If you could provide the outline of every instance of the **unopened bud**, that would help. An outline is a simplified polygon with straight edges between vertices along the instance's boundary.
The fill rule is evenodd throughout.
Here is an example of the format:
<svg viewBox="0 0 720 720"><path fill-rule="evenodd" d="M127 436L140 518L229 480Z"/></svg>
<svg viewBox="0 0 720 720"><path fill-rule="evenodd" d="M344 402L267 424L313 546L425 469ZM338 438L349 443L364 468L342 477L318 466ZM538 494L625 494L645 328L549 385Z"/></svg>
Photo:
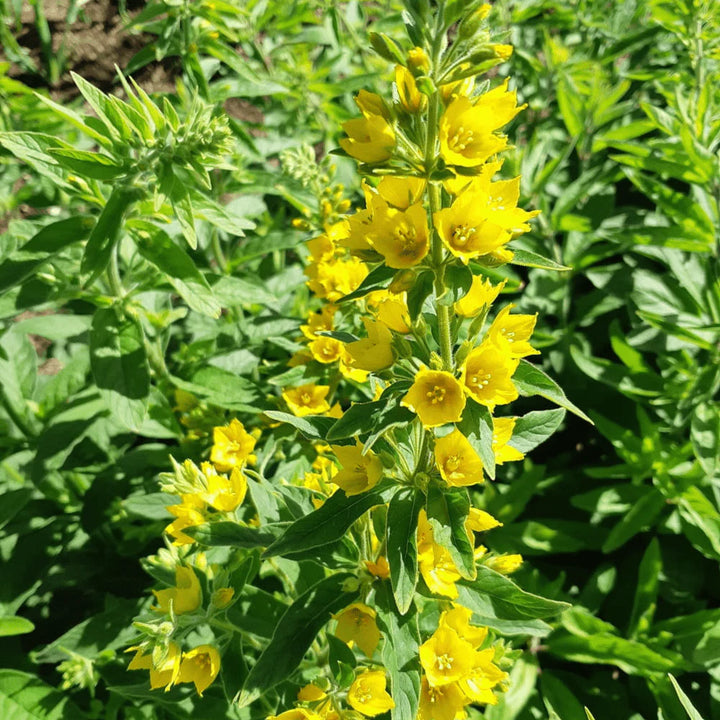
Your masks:
<svg viewBox="0 0 720 720"><path fill-rule="evenodd" d="M509 44L493 44L490 46L496 57L505 60L509 59L513 52L513 46Z"/></svg>
<svg viewBox="0 0 720 720"><path fill-rule="evenodd" d="M470 39L476 34L481 27L483 22L488 15L491 9L491 5L486 3L473 12L462 21L458 28L458 38L463 39Z"/></svg>
<svg viewBox="0 0 720 720"><path fill-rule="evenodd" d="M402 52L395 42L385 34L372 32L369 35L371 44L376 53L385 59L391 62L403 62Z"/></svg>
<svg viewBox="0 0 720 720"><path fill-rule="evenodd" d="M414 271L406 269L396 273L388 288L389 292L395 294L399 294L408 290L415 284L416 274Z"/></svg>
<svg viewBox="0 0 720 720"><path fill-rule="evenodd" d="M414 47L409 51L407 59L407 66L414 75L419 75L428 74L430 69L430 61L428 56L424 49L420 47Z"/></svg>
<svg viewBox="0 0 720 720"><path fill-rule="evenodd" d="M217 589L212 595L211 600L212 605L219 609L223 609L229 605L234 595L234 589L227 587Z"/></svg>
<svg viewBox="0 0 720 720"><path fill-rule="evenodd" d="M427 105L427 97L419 92L418 87L412 74L403 65L396 65L395 74L395 81L400 102L404 110L410 114L414 114L422 111Z"/></svg>

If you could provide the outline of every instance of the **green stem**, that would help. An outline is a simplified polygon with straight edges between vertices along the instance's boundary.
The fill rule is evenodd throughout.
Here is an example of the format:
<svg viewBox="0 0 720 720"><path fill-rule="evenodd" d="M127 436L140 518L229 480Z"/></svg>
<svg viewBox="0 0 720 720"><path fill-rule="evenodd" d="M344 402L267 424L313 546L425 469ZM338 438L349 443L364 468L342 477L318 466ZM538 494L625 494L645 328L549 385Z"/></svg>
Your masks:
<svg viewBox="0 0 720 720"><path fill-rule="evenodd" d="M211 232L211 250L219 270L224 274L228 274L228 265L227 260L221 246L217 229L213 228Z"/></svg>
<svg viewBox="0 0 720 720"><path fill-rule="evenodd" d="M435 90L429 102L428 121L426 135L425 158L425 169L428 186L427 190L429 203L431 229L431 260L435 275L434 282L440 351L444 371L453 372L453 359L450 329L450 308L437 302L444 294L446 289L445 282L444 248L439 234L435 228L433 220L434 214L441 209L442 204L440 184L430 179L435 164L439 110L439 91Z"/></svg>

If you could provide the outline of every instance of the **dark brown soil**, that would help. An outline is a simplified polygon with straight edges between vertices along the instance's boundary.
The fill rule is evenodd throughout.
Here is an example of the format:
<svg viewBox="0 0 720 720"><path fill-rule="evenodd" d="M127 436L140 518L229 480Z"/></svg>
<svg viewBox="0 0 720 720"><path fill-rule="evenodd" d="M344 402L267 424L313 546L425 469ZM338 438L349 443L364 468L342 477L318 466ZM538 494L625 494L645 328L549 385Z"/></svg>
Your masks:
<svg viewBox="0 0 720 720"><path fill-rule="evenodd" d="M78 93L70 75L71 69L107 93L117 84L115 65L124 68L135 54L149 43L152 38L126 31L115 0L92 0L84 5L76 21L70 25L66 21L69 0L43 0L45 15L53 38L53 49L56 53L63 49L66 59L61 77L54 86L48 87L47 78L41 74L30 73L13 64L8 74L31 87L46 87L56 100L70 99ZM44 68L44 61L39 34L35 25L34 9L26 2L20 18L22 26L15 36L19 44L27 49L38 67ZM172 62L150 64L134 75L135 79L149 92L171 91L174 86L172 80ZM131 15L146 4L142 0L127 0L127 10ZM0 47L0 61L4 52Z"/></svg>

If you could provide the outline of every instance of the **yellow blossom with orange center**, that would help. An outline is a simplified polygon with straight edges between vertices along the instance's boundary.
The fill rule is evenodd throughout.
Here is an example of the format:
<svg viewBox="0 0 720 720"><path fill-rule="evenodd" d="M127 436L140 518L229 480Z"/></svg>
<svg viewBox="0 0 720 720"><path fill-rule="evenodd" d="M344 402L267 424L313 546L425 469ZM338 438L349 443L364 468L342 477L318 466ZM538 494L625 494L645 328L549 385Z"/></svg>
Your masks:
<svg viewBox="0 0 720 720"><path fill-rule="evenodd" d="M446 423L459 421L466 403L465 395L461 384L451 373L423 368L416 375L412 386L402 400L401 404L411 407L416 413L425 427L435 427Z"/></svg>
<svg viewBox="0 0 720 720"><path fill-rule="evenodd" d="M354 446L332 446L333 451L342 467L333 478L334 482L344 490L347 496L359 494L372 488L379 482L383 474L382 461L371 451L363 454L363 444L358 440Z"/></svg>
<svg viewBox="0 0 720 720"><path fill-rule="evenodd" d="M221 660L218 650L210 645L201 645L183 654L177 683L194 683L198 695L202 696L203 692L211 685L219 673Z"/></svg>
<svg viewBox="0 0 720 720"><path fill-rule="evenodd" d="M374 609L362 603L353 603L333 617L338 621L335 631L336 637L349 644L355 643L367 657L372 657L380 639L380 633L376 621L376 613Z"/></svg>
<svg viewBox="0 0 720 720"><path fill-rule="evenodd" d="M486 406L492 411L496 405L509 403L518 398L518 392L511 378L518 364L518 360L512 358L507 349L489 342L484 342L468 354L463 369L462 377L467 392L479 403Z"/></svg>
<svg viewBox="0 0 720 720"><path fill-rule="evenodd" d="M366 716L373 717L381 714L395 707L395 703L386 690L386 680L384 671L364 671L357 676L348 691L347 700L352 708Z"/></svg>
<svg viewBox="0 0 720 720"><path fill-rule="evenodd" d="M330 389L329 386L317 385L313 383L309 383L298 387L286 389L282 394L282 396L292 413L300 417L311 415L317 415L325 413L330 410L330 406L326 399Z"/></svg>
<svg viewBox="0 0 720 720"><path fill-rule="evenodd" d="M455 429L450 434L436 439L434 451L436 464L444 480L451 486L459 487L472 485L483 482L483 463L468 440L459 430Z"/></svg>

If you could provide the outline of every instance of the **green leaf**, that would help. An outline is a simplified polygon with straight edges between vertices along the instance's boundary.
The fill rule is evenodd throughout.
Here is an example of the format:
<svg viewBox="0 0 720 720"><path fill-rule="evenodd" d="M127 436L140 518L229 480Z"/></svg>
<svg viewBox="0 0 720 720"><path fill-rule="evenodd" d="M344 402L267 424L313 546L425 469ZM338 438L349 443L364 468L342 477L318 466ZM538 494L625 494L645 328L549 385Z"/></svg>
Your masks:
<svg viewBox="0 0 720 720"><path fill-rule="evenodd" d="M691 438L695 455L703 469L710 478L720 475L720 409L715 405L704 403L696 406L691 423Z"/></svg>
<svg viewBox="0 0 720 720"><path fill-rule="evenodd" d="M272 637L280 619L287 610L288 605L273 594L264 591L248 583L243 589L242 593L227 611L228 620L242 630L251 634L268 639Z"/></svg>
<svg viewBox="0 0 720 720"><path fill-rule="evenodd" d="M553 617L570 607L567 603L555 601L524 591L509 578L483 565L477 567L477 578L473 581L462 580L457 585L459 593L458 602L471 609L478 615L484 618L494 618L514 620L529 620Z"/></svg>
<svg viewBox="0 0 720 720"><path fill-rule="evenodd" d="M491 479L495 480L495 454L492 446L493 430L492 416L488 408L469 398L463 413L461 421L457 426L461 433L467 438L471 445L482 461L485 471Z"/></svg>
<svg viewBox="0 0 720 720"><path fill-rule="evenodd" d="M428 489L427 502L427 518L433 528L434 541L444 547L449 551L458 570L463 577L471 580L476 577L476 569L474 555L474 545L466 530L465 525L471 505L467 489L463 488L445 491L436 485L430 485Z"/></svg>
<svg viewBox="0 0 720 720"><path fill-rule="evenodd" d="M266 691L286 679L298 666L318 633L334 613L353 602L357 596L357 592L350 592L344 589L345 582L355 577L348 573L338 573L318 582L296 599L279 620L269 644L263 651L247 677L237 701L240 707L245 707L257 699Z"/></svg>
<svg viewBox="0 0 720 720"><path fill-rule="evenodd" d="M390 501L387 512L386 530L387 557L390 570L390 576L393 593L400 614L405 615L412 605L418 577L417 536L418 515L424 501L423 495L415 488L403 488L396 493Z"/></svg>
<svg viewBox="0 0 720 720"><path fill-rule="evenodd" d="M451 306L465 296L469 291L472 285L473 277L472 271L465 265L461 263L459 264L451 264L446 269L446 290L442 297L438 298L438 304L442 306Z"/></svg>
<svg viewBox="0 0 720 720"><path fill-rule="evenodd" d="M517 418L509 444L524 454L529 452L553 435L564 419L565 410L561 408L547 411L533 411Z"/></svg>
<svg viewBox="0 0 720 720"><path fill-rule="evenodd" d="M421 312L426 299L433 291L434 274L429 271L422 271L416 278L414 283L407 293L407 301L408 311L411 321L414 323Z"/></svg>
<svg viewBox="0 0 720 720"><path fill-rule="evenodd" d="M658 672L666 672L678 668L675 659L652 649L637 641L629 640L607 633L601 633L580 637L559 632L546 640L548 651L563 660L589 664L605 664L617 667L628 674L645 676Z"/></svg>
<svg viewBox="0 0 720 720"><path fill-rule="evenodd" d="M34 273L44 264L65 248L84 239L89 235L94 223L92 217L82 216L77 216L58 221L45 226L7 260L0 264L0 294L21 283Z"/></svg>
<svg viewBox="0 0 720 720"><path fill-rule="evenodd" d="M199 543L208 546L225 546L249 548L270 546L277 538L277 533L273 531L272 525L259 528L241 525L232 521L219 521L221 522L206 523L188 528L184 531Z"/></svg>
<svg viewBox="0 0 720 720"><path fill-rule="evenodd" d="M93 318L90 339L91 369L97 385L105 397L114 417L129 428L138 431L147 414L150 389L150 378L142 331L138 323L128 319L119 317L116 308L97 309Z"/></svg>
<svg viewBox="0 0 720 720"><path fill-rule="evenodd" d="M667 674L677 694L679 700L691 720L703 720L703 718L694 706L675 678L672 674Z"/></svg>
<svg viewBox="0 0 720 720"><path fill-rule="evenodd" d="M90 274L85 284L88 284L104 271L110 260L111 255L121 236L124 218L131 205L140 197L142 191L131 188L116 187L112 192L106 203L91 232L86 245L81 263L80 271L83 275Z"/></svg>
<svg viewBox="0 0 720 720"><path fill-rule="evenodd" d="M110 157L99 153L63 148L49 149L51 156L55 158L60 165L84 178L97 179L103 181L109 181L125 173L125 168Z"/></svg>
<svg viewBox="0 0 720 720"><path fill-rule="evenodd" d="M167 233L147 222L133 224L141 230L135 238L137 248L141 254L167 276L168 281L174 287L190 308L202 314L215 318L220 317L221 307L207 281L188 254L173 243Z"/></svg>
<svg viewBox="0 0 720 720"><path fill-rule="evenodd" d="M522 359L512 378L513 382L521 395L526 396L538 395L547 399L592 424L592 420L569 400L560 386L539 368Z"/></svg>
<svg viewBox="0 0 720 720"><path fill-rule="evenodd" d="M326 500L322 506L313 512L297 520L285 531L281 537L266 549L263 557L283 556L290 557L294 554L332 543L343 537L353 523L372 507L383 504L388 501L396 489L396 486L383 483L366 492L348 497L343 490L339 490Z"/></svg>
<svg viewBox="0 0 720 720"><path fill-rule="evenodd" d="M295 427L309 440L325 440L330 429L335 424L336 420L325 416L317 416L311 415L303 417L299 417L291 414L277 411L265 411L264 414L271 419L281 422L289 424Z"/></svg>
<svg viewBox="0 0 720 720"><path fill-rule="evenodd" d="M652 525L666 504L666 500L660 491L654 488L648 490L646 494L634 503L628 513L624 515L611 531L602 547L604 553L612 552L620 547L637 534Z"/></svg>
<svg viewBox="0 0 720 720"><path fill-rule="evenodd" d="M565 272L573 269L561 264L530 251L515 248L512 260L509 262L516 265Z"/></svg>
<svg viewBox="0 0 720 720"><path fill-rule="evenodd" d="M396 705L391 711L391 720L415 720L420 697L421 671L419 657L420 634L417 615L414 607L404 615L398 613L393 601L393 596L387 583L382 583L377 591L375 600L379 627L383 634L382 654L383 664L390 676L390 693Z"/></svg>
<svg viewBox="0 0 720 720"><path fill-rule="evenodd" d="M5 720L81 720L87 716L72 703L67 696L28 673L3 668L0 672L0 716Z"/></svg>
<svg viewBox="0 0 720 720"><path fill-rule="evenodd" d="M381 433L395 425L409 423L414 414L406 408L398 406L395 402L382 399L377 401L362 403L353 403L329 430L326 437L327 441L331 442L349 438L359 434L372 433L370 434Z"/></svg>
<svg viewBox="0 0 720 720"><path fill-rule="evenodd" d="M4 617L0 617L0 637L15 636L32 632L35 628L34 624L25 618L18 616L6 616Z"/></svg>
<svg viewBox="0 0 720 720"><path fill-rule="evenodd" d="M633 639L638 635L646 634L653 619L659 590L660 578L663 568L659 542L657 537L653 537L640 563L638 574L638 582L633 603L633 607L628 629L628 636Z"/></svg>
<svg viewBox="0 0 720 720"><path fill-rule="evenodd" d="M543 671L540 676L540 689L544 703L549 712L554 711L561 720L587 720L583 707L570 690L556 675L551 672Z"/></svg>
<svg viewBox="0 0 720 720"><path fill-rule="evenodd" d="M0 530L9 522L26 506L33 496L33 491L29 488L17 488L19 489L6 491L0 495Z"/></svg>
<svg viewBox="0 0 720 720"><path fill-rule="evenodd" d="M693 486L683 491L675 501L682 519L684 532L695 548L702 552L705 556L714 560L720 560L720 513L700 488Z"/></svg>
<svg viewBox="0 0 720 720"><path fill-rule="evenodd" d="M383 263L374 268L364 279L355 291L344 296L338 300L338 304L358 299L375 290L386 288L392 277L396 274L397 270L391 268Z"/></svg>

